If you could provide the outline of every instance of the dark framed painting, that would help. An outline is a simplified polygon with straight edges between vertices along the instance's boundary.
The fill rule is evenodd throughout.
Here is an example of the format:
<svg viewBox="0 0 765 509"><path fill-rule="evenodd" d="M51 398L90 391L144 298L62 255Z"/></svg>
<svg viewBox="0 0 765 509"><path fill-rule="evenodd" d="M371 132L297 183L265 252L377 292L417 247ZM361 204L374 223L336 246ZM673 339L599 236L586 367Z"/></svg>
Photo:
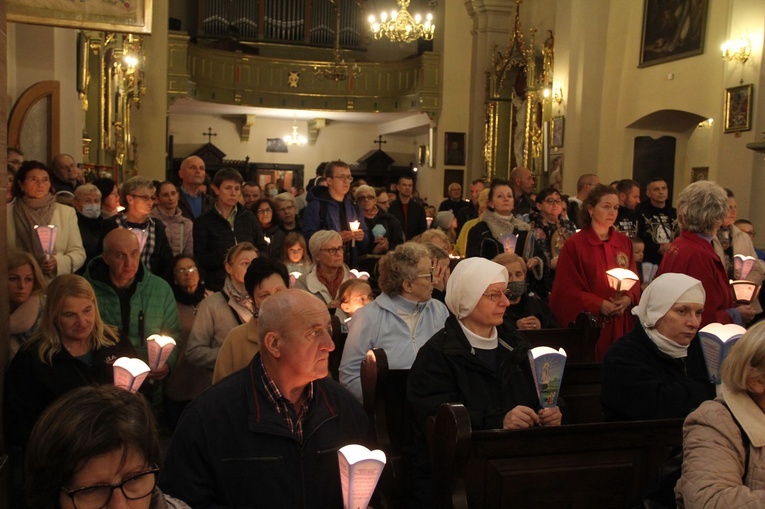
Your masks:
<svg viewBox="0 0 765 509"><path fill-rule="evenodd" d="M644 12L639 67L645 67L702 54L704 47L704 41L709 0L675 0L671 2L664 0L644 0Z"/></svg>
<svg viewBox="0 0 765 509"><path fill-rule="evenodd" d="M724 112L724 133L750 131L751 127L752 98L753 88L753 84L747 84L726 89L725 95Z"/></svg>
<svg viewBox="0 0 765 509"><path fill-rule="evenodd" d="M457 183L464 188L464 170L460 169L445 169L444 172L443 197L448 197L448 189L449 185L453 183Z"/></svg>
<svg viewBox="0 0 765 509"><path fill-rule="evenodd" d="M550 146L554 148L559 148L563 147L564 139L564 116L558 116L551 119L550 130Z"/></svg>
<svg viewBox="0 0 765 509"><path fill-rule="evenodd" d="M465 166L465 133L445 132L445 141L444 164L448 165Z"/></svg>
<svg viewBox="0 0 765 509"><path fill-rule="evenodd" d="M280 138L267 138L266 152L288 153L288 148L285 141Z"/></svg>
<svg viewBox="0 0 765 509"><path fill-rule="evenodd" d="M692 167L692 182L703 181L708 180L709 171L709 167Z"/></svg>

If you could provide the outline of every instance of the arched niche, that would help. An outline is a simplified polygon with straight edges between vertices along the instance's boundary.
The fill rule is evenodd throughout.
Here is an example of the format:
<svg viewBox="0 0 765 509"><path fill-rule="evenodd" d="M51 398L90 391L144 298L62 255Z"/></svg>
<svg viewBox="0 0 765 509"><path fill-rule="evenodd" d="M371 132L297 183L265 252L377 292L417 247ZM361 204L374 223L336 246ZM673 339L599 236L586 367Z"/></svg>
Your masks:
<svg viewBox="0 0 765 509"><path fill-rule="evenodd" d="M48 163L60 150L60 82L51 80L39 82L29 87L19 98L14 105L9 118L8 129L8 146L20 148L25 154L25 159L37 159Z"/></svg>

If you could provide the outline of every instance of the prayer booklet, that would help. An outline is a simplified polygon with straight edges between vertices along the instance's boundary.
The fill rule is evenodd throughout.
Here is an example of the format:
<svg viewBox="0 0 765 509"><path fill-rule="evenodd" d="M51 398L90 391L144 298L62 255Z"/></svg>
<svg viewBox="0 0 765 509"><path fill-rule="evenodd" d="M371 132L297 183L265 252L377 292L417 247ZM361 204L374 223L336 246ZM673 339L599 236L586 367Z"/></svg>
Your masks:
<svg viewBox="0 0 765 509"><path fill-rule="evenodd" d="M114 362L113 369L114 385L133 393L137 392L149 373L150 369L148 365L141 360L136 358L121 357Z"/></svg>
<svg viewBox="0 0 765 509"><path fill-rule="evenodd" d="M709 376L711 382L717 384L721 384L721 367L724 360L727 356L730 349L746 331L744 327L734 324L711 323L699 330L699 337Z"/></svg>
<svg viewBox="0 0 765 509"><path fill-rule="evenodd" d="M370 275L367 271L359 271L356 269L350 269L350 273L352 278L367 280L369 279Z"/></svg>
<svg viewBox="0 0 765 509"><path fill-rule="evenodd" d="M518 241L518 235L511 233L501 234L501 239L505 254L506 253L515 253L516 249L517 239Z"/></svg>
<svg viewBox="0 0 765 509"><path fill-rule="evenodd" d="M531 349L528 354L532 372L540 404L544 408L549 408L557 406L557 401L560 389L567 356L565 351L562 347L557 351L552 348L543 346Z"/></svg>
<svg viewBox="0 0 765 509"><path fill-rule="evenodd" d="M737 279L746 279L753 266L756 261L755 257L739 254L734 255L734 273L737 277Z"/></svg>
<svg viewBox="0 0 765 509"><path fill-rule="evenodd" d="M147 338L147 342L149 365L152 371L159 371L166 363L176 344L175 340L171 337L162 335L154 334Z"/></svg>
<svg viewBox="0 0 765 509"><path fill-rule="evenodd" d="M655 276L655 275L658 270L659 264L654 264L647 262L641 262L642 277L644 284L650 284Z"/></svg>
<svg viewBox="0 0 765 509"><path fill-rule="evenodd" d="M385 453L379 449L371 451L362 445L350 444L338 449L338 459L343 497L344 509L367 509L370 500L386 463Z"/></svg>

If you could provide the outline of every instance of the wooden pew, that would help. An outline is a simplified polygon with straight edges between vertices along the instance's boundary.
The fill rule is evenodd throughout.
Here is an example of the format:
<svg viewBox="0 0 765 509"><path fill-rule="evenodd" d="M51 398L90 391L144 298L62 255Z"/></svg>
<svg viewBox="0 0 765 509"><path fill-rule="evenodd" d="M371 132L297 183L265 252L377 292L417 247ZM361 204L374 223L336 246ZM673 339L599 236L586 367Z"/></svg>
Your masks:
<svg viewBox="0 0 765 509"><path fill-rule="evenodd" d="M566 363L560 393L565 402L567 410L567 422L571 424L581 424L602 422L603 418L600 401L601 385L601 364L597 363L571 364Z"/></svg>
<svg viewBox="0 0 765 509"><path fill-rule="evenodd" d="M596 317L588 313L580 313L569 328L560 328L517 331L528 340L532 348L539 346L548 346L557 350L562 346L567 354L567 364L574 363L595 363L594 353L596 343L600 334L600 326Z"/></svg>
<svg viewBox="0 0 765 509"><path fill-rule="evenodd" d="M406 395L407 378L409 370L389 370L387 357L383 349L376 348L368 351L361 365L360 377L362 388L363 404L371 423L373 446L384 451L387 457L387 462L379 484L379 488L385 507L403 507L408 493L408 470L409 458L413 437L412 433L414 417Z"/></svg>
<svg viewBox="0 0 765 509"><path fill-rule="evenodd" d="M640 502L646 490L667 459L670 449L682 444L682 419L573 425L523 430L504 430L472 431L467 410L460 404L444 404L440 408L431 431L431 453L433 493L433 507L450 509L497 508L505 507L606 508L632 507Z"/></svg>

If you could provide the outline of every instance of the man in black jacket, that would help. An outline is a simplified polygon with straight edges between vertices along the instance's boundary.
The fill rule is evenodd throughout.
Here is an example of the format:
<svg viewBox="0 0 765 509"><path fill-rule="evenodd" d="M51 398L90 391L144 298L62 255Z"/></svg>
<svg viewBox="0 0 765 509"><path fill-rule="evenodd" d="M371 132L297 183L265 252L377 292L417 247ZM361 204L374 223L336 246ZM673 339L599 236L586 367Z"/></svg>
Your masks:
<svg viewBox="0 0 765 509"><path fill-rule="evenodd" d="M408 176L403 176L399 178L397 186L398 198L391 203L389 210L390 213L399 220L404 232L404 237L407 241L424 232L427 228L426 214L423 206L412 199L413 185L413 179Z"/></svg>
<svg viewBox="0 0 765 509"><path fill-rule="evenodd" d="M162 490L171 496L182 497L193 508L225 507L324 508L343 506L337 449L351 443L363 443L368 427L368 420L361 406L347 390L328 377L328 358L333 346L330 314L322 301L301 290L287 289L267 298L260 308L259 331L260 350L247 367L222 380L201 395L188 406L176 429L159 481Z"/></svg>
<svg viewBox="0 0 765 509"><path fill-rule="evenodd" d="M257 219L253 213L242 206L239 201L243 179L240 173L232 168L225 168L216 172L212 185L218 199L209 211L201 215L195 222L193 231L194 241L194 255L203 272L206 288L216 291L222 290L226 277L226 273L224 265L226 252L233 246L242 242L249 242L255 245L263 257L268 251L268 245L265 241Z"/></svg>

